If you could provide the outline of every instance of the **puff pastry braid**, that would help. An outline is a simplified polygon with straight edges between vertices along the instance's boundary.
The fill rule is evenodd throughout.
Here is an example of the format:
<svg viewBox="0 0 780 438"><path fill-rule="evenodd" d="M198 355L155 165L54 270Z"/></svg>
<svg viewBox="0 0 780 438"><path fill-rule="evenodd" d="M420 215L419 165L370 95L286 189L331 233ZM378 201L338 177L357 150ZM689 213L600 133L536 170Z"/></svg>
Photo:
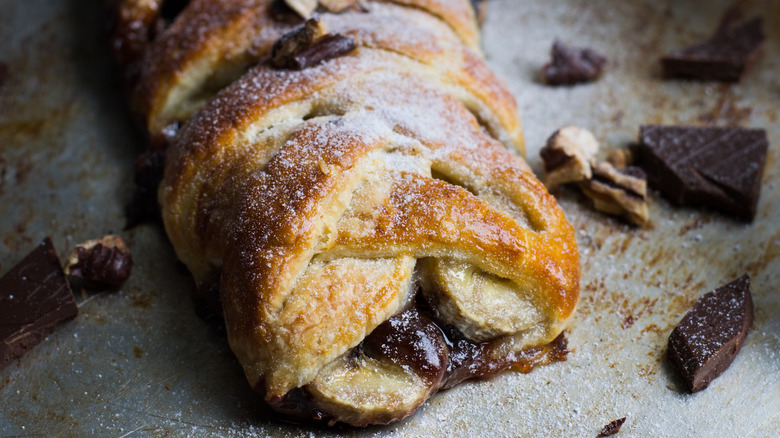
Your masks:
<svg viewBox="0 0 780 438"><path fill-rule="evenodd" d="M170 21L160 0L127 0L122 5L115 47L127 67L134 108L143 119L153 141L168 143L165 174L159 193L165 227L178 256L190 269L205 300L209 287L217 281L229 342L252 386L276 409L360 425L386 423L409 415L434 392L466 378L498 372L555 340L573 313L579 294L579 260L572 229L554 200L518 155L525 152L513 97L482 61L474 14L468 0L401 0L364 2L336 13L319 13L330 32L353 37L358 49L299 71L275 68L267 61L275 40L304 24L297 16L279 15L279 2L255 0L192 0Z"/></svg>

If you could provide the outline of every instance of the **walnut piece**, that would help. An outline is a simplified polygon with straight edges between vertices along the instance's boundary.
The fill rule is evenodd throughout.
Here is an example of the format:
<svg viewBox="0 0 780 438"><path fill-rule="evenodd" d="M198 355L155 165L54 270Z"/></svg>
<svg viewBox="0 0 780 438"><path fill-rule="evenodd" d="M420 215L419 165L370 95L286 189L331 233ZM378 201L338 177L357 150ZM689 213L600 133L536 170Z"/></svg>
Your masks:
<svg viewBox="0 0 780 438"><path fill-rule="evenodd" d="M633 155L630 149L615 149L610 152L607 157L607 161L620 171L624 170L628 166L632 165L634 161Z"/></svg>
<svg viewBox="0 0 780 438"><path fill-rule="evenodd" d="M318 0L284 0L288 7L294 11L303 18L307 19L311 18L312 14L317 7L318 3Z"/></svg>
<svg viewBox="0 0 780 438"><path fill-rule="evenodd" d="M590 179L592 175L591 167L599 148L598 142L590 131L576 126L566 126L553 133L539 153L543 161L546 174L544 182L548 189L552 191L560 185L566 183L584 181Z"/></svg>
<svg viewBox="0 0 780 438"><path fill-rule="evenodd" d="M116 235L107 235L100 239L90 240L77 245L67 258L64 269L65 274L70 276L84 279L94 284L117 287L122 285L129 278L133 262L132 254L122 238Z"/></svg>
<svg viewBox="0 0 780 438"><path fill-rule="evenodd" d="M584 194L593 200L594 208L602 212L623 217L631 223L637 225L644 225L648 219L648 209L646 199L647 185L646 176L640 168L628 166L623 172L618 171L612 164L605 162L600 162L593 165L592 170L592 179L580 182L580 187Z"/></svg>
<svg viewBox="0 0 780 438"><path fill-rule="evenodd" d="M328 12L335 13L339 13L351 8L356 7L364 8L360 0L284 0L288 7L291 9L301 17L308 20L312 17L314 13L319 7Z"/></svg>
<svg viewBox="0 0 780 438"><path fill-rule="evenodd" d="M362 7L360 0L319 0L319 6L331 13L339 13L350 8L357 6Z"/></svg>

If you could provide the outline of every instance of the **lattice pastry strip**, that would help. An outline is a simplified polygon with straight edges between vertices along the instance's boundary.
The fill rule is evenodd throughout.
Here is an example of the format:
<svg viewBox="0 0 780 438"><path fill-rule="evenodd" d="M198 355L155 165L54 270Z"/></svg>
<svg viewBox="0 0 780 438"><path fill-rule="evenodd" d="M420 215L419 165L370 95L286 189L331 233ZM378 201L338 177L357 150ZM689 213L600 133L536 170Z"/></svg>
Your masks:
<svg viewBox="0 0 780 438"><path fill-rule="evenodd" d="M431 317L473 342L490 343L487 359L504 364L524 350L550 343L570 320L579 294L579 262L571 225L524 161L504 148L524 152L514 99L481 60L473 15L467 0L402 0L364 3L365 9L321 16L331 31L354 37L358 50L301 71L279 70L264 62L275 39L302 23L274 18L272 1L193 0L170 25L160 23L149 40L129 29L134 19L149 31L157 0L126 0L117 39L133 87L134 107L143 118L153 141L163 134L171 136L164 179L159 195L166 230L179 257L192 272L202 292L218 280L229 341L250 382L277 410L291 411L301 399L332 420L361 425L393 421L408 415L441 386L446 386L450 349ZM374 339L402 334L413 339L398 351L385 351ZM429 304L431 315L419 312L415 296ZM179 132L166 127L182 122ZM428 362L414 363L420 353Z"/></svg>
<svg viewBox="0 0 780 438"><path fill-rule="evenodd" d="M190 5L173 24L129 63L135 85L133 107L144 118L152 138L159 137L168 125L185 120L214 96L218 90L233 82L251 65L267 57L274 42L283 34L301 24L300 20L280 21L273 18L271 0L239 1L192 0ZM322 14L323 19L332 32L355 36L358 45L395 52L428 66L445 75L451 83L465 88L469 96L469 103L497 137L524 152L522 136L513 98L481 60L471 11L467 1L425 0L406 0L383 2L365 2L371 13L349 10L341 14ZM139 26L142 21L151 21L150 9L127 11L126 27ZM132 38L137 32L119 32L114 45L133 46Z"/></svg>

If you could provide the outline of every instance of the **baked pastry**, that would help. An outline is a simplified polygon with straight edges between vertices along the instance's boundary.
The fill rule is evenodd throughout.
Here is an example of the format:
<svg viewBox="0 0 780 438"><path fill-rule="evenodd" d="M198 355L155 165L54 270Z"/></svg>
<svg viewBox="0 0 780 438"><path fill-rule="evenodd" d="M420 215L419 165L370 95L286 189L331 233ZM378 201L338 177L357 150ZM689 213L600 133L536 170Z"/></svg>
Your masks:
<svg viewBox="0 0 780 438"><path fill-rule="evenodd" d="M525 152L514 100L480 56L477 28L469 0L397 0L388 2L320 2L318 18L308 23L279 1L192 0L169 24L157 14L164 9L158 0L126 0L122 5L115 46L127 68L133 103L155 145L168 147L165 174L159 194L165 228L177 254L195 276L200 300L222 307L229 342L251 384L278 411L359 425L388 423L408 416L434 392L469 377L488 375L538 359L545 346L557 338L570 319L578 299L580 270L573 230L556 203L520 157ZM356 49L300 70L273 66L271 48L304 33L306 25L327 27L326 35L350 38ZM220 303L210 295L218 283Z"/></svg>

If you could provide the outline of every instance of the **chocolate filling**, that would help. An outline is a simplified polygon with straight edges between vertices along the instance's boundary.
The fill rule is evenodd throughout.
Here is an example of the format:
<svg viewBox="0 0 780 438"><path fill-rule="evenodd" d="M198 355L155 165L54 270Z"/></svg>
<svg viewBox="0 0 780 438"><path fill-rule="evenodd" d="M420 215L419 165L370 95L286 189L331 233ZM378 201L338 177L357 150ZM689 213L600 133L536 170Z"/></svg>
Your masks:
<svg viewBox="0 0 780 438"><path fill-rule="evenodd" d="M412 307L386 321L369 334L363 342L352 350L352 354L368 354L376 357L381 356L405 367L411 367L420 375L435 385L433 392L450 388L465 380L492 377L507 369L528 373L538 366L558 361L565 361L568 353L566 336L562 333L549 344L507 354L499 353L500 339L482 342L474 342L469 340L455 328L436 321L428 304L418 296ZM332 416L315 407L313 398L306 387L294 389L279 400L270 402L272 408L294 420L301 421L310 419L319 420L328 419ZM262 380L254 389L262 395L266 392Z"/></svg>

